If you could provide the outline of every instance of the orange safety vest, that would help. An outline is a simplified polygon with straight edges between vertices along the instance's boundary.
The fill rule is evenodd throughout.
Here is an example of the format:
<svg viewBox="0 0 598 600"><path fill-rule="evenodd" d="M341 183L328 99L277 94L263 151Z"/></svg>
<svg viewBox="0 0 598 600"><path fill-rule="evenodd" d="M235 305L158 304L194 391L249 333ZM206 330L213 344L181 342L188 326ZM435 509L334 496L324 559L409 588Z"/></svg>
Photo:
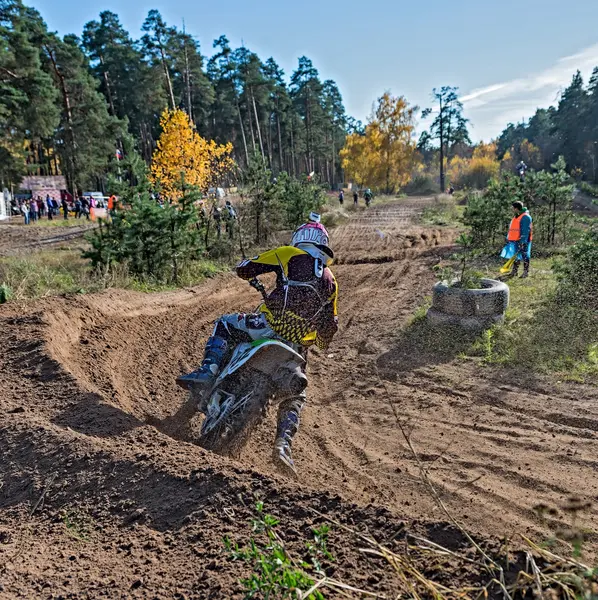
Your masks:
<svg viewBox="0 0 598 600"><path fill-rule="evenodd" d="M516 242L520 240L521 236L521 220L524 215L528 215L529 217L529 212L525 212L518 216L513 218L510 224L507 239L507 241L512 241ZM530 232L529 241L532 241L533 237L533 222L530 226Z"/></svg>

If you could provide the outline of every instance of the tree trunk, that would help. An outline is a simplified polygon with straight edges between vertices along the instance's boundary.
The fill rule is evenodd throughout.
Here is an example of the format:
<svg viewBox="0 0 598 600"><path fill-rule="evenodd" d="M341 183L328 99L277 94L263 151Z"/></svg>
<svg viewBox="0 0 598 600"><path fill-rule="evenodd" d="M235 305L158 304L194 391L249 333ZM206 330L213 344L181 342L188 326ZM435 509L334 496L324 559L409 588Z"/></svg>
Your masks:
<svg viewBox="0 0 598 600"><path fill-rule="evenodd" d="M254 93L252 88L250 88L252 102L256 121L256 127L258 135L258 139L260 146L262 157L265 160L264 146L261 131L259 119Z"/></svg>
<svg viewBox="0 0 598 600"><path fill-rule="evenodd" d="M290 130L291 138L291 160L292 172L293 176L296 176L296 159L295 154L294 133L294 125L292 125Z"/></svg>
<svg viewBox="0 0 598 600"><path fill-rule="evenodd" d="M191 86L191 82L189 64L188 58L187 43L185 38L184 45L185 69L185 80L186 88L187 108L188 114L192 122L195 123L193 112L192 101Z"/></svg>
<svg viewBox="0 0 598 600"><path fill-rule="evenodd" d="M235 99L236 106L238 115L240 128L243 144L246 161L246 165L249 165L249 156L247 142L243 124L242 116L238 99ZM234 82L233 85L234 87Z"/></svg>
<svg viewBox="0 0 598 600"><path fill-rule="evenodd" d="M335 147L334 132L334 128L333 128L331 137L332 155L332 178L331 182L333 190L336 183L336 158Z"/></svg>
<svg viewBox="0 0 598 600"><path fill-rule="evenodd" d="M270 113L268 120L268 126L267 149L267 153L268 155L270 168L274 168L273 161L273 154L272 145L273 141L272 136L272 125L273 113Z"/></svg>
<svg viewBox="0 0 598 600"><path fill-rule="evenodd" d="M104 68L105 65L103 55L100 55L100 61L102 68L102 72L105 85L111 113L113 116L117 116L116 114L111 87L109 80L108 72Z"/></svg>
<svg viewBox="0 0 598 600"><path fill-rule="evenodd" d="M256 144L254 132L253 127L253 120L252 113L251 109L247 103L247 109L249 125L250 132L251 136L253 152L255 153L256 151ZM247 90L246 92L246 97L247 95Z"/></svg>
<svg viewBox="0 0 598 600"><path fill-rule="evenodd" d="M67 166L67 176L70 180L74 196L77 197L76 152L76 140L73 125L73 121L71 99L66 84L65 78L58 67L56 60L51 48L47 45L43 46L52 64L54 72L59 82L65 112L65 116L67 124L67 130L71 147L69 153L67 150L67 159L69 164Z"/></svg>
<svg viewBox="0 0 598 600"><path fill-rule="evenodd" d="M160 40L158 40L162 64L167 84L167 87L172 110L176 110L176 104L173 89L171 78L169 72L165 54L164 49Z"/></svg>
<svg viewBox="0 0 598 600"><path fill-rule="evenodd" d="M281 131L280 114L278 110L278 101L277 104L277 110L276 114L277 126L278 143L279 151L280 169L281 171L285 170L283 158L282 136Z"/></svg>
<svg viewBox="0 0 598 600"><path fill-rule="evenodd" d="M445 191L445 186L444 163L444 124L443 113L442 98L440 98L440 191L443 192Z"/></svg>

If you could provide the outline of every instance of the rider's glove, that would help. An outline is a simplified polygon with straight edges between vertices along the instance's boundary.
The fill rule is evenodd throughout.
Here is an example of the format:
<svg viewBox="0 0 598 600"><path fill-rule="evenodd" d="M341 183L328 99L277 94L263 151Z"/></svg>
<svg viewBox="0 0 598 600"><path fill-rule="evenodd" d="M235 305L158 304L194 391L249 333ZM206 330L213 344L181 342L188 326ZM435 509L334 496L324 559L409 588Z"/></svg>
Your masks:
<svg viewBox="0 0 598 600"><path fill-rule="evenodd" d="M262 294L265 293L265 287L262 282L261 282L256 278L253 279L249 281L249 283L252 287Z"/></svg>

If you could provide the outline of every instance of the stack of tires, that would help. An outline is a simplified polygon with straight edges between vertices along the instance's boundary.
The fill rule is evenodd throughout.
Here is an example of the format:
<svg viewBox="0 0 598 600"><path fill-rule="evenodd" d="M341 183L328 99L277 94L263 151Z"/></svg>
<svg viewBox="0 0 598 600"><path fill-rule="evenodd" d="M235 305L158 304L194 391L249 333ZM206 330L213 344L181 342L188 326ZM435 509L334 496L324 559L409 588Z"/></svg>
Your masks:
<svg viewBox="0 0 598 600"><path fill-rule="evenodd" d="M456 326L471 331L479 331L490 327L495 324L504 322L505 314L509 304L510 293L509 288L505 283L491 279L481 279L482 289L466 289L449 286L443 283L438 283L434 286L432 306L427 313L427 321L434 326Z"/></svg>

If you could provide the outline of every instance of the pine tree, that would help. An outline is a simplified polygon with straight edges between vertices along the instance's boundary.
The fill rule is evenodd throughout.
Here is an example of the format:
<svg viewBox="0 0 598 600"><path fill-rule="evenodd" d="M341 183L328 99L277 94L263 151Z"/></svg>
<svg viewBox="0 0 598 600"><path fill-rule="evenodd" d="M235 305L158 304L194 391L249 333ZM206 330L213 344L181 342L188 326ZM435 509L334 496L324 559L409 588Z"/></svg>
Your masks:
<svg viewBox="0 0 598 600"><path fill-rule="evenodd" d="M173 110L177 108L177 104L175 99L171 73L171 65L168 59L166 46L169 38L174 31L166 25L160 13L156 10L150 10L147 17L142 26L142 30L146 32L142 39L142 44L147 57L156 64L160 65L162 70L170 107Z"/></svg>
<svg viewBox="0 0 598 600"><path fill-rule="evenodd" d="M47 69L52 73L55 84L59 91L61 111L60 125L54 137L69 186L75 191L81 191L89 186L96 188L102 184L100 177L105 173L116 150L118 141L124 134L124 124L116 118L109 115L107 105L87 67L87 62L75 36L68 35L62 40L55 34L45 34L42 43L42 50Z"/></svg>
<svg viewBox="0 0 598 600"><path fill-rule="evenodd" d="M48 157L46 141L53 133L58 123L58 111L55 104L57 94L50 76L42 70L39 51L34 42L33 26L42 27L43 23L36 12L23 6L21 2L5 1L0 3L0 184L17 183L26 172L28 160L30 167L42 168Z"/></svg>
<svg viewBox="0 0 598 600"><path fill-rule="evenodd" d="M554 121L561 144L560 151L564 156L569 168L578 168L583 169L587 166L584 154L584 145L588 138L588 132L586 120L586 115L588 108L588 95L585 89L581 74L578 70L571 83L564 91L559 102L557 110L554 116Z"/></svg>
<svg viewBox="0 0 598 600"><path fill-rule="evenodd" d="M172 65L173 75L173 88L177 105L183 107L202 135L208 135L209 119L210 111L214 102L215 94L211 83L203 69L203 58L200 52L199 44L188 33L178 31L174 28L169 31L166 47L167 54Z"/></svg>
<svg viewBox="0 0 598 600"><path fill-rule="evenodd" d="M440 181L441 192L445 190L445 166L450 157L450 152L456 144L471 144L467 126L468 121L463 114L463 106L459 99L457 87L443 86L442 88L433 90L433 96L438 103L438 109L437 114L430 127L429 132L420 142L420 146L425 144L434 139L438 140L439 153ZM432 109L423 110L422 118L426 117L432 113Z"/></svg>
<svg viewBox="0 0 598 600"><path fill-rule="evenodd" d="M160 78L154 69L143 60L143 55L136 46L129 34L121 25L117 15L109 11L105 11L100 14L100 20L87 23L84 28L82 43L84 49L91 62L91 69L109 105L111 114L121 119L127 119L129 130L139 141L139 148L143 157L150 160L157 132L158 117L168 104L168 99Z"/></svg>

